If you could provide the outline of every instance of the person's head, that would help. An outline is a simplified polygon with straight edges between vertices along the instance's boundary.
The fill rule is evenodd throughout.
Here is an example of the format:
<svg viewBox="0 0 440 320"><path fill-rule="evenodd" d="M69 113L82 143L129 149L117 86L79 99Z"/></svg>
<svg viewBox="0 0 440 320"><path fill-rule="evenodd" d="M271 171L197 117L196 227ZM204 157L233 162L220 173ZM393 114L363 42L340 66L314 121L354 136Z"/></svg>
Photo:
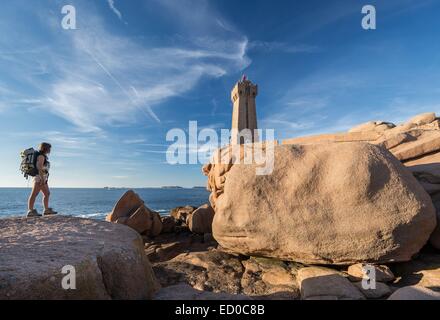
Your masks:
<svg viewBox="0 0 440 320"><path fill-rule="evenodd" d="M49 154L51 150L51 144L44 142L39 145L39 152L45 155Z"/></svg>

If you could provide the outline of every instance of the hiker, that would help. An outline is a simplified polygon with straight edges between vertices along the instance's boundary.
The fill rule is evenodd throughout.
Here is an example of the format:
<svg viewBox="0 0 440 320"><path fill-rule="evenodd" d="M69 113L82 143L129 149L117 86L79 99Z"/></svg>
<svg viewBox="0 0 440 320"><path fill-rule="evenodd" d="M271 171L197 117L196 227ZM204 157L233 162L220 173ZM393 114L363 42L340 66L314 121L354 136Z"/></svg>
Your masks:
<svg viewBox="0 0 440 320"><path fill-rule="evenodd" d="M34 207L35 199L41 191L43 195L44 216L58 214L53 209L49 207L49 202L50 192L48 184L48 181L50 164L48 160L48 155L51 150L51 145L48 143L41 143L39 147L38 151L35 151L34 162L34 167L36 168L35 175L33 178L33 187L32 191L28 200L28 210L27 217L37 217L41 216Z"/></svg>

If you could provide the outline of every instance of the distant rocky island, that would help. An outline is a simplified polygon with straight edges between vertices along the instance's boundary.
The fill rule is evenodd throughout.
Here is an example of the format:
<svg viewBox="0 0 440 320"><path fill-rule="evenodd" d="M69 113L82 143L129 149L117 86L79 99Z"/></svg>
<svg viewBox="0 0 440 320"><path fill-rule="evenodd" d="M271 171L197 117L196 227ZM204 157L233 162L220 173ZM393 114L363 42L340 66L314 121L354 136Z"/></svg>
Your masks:
<svg viewBox="0 0 440 320"><path fill-rule="evenodd" d="M165 189L183 189L183 187L179 186L163 186L160 188Z"/></svg>

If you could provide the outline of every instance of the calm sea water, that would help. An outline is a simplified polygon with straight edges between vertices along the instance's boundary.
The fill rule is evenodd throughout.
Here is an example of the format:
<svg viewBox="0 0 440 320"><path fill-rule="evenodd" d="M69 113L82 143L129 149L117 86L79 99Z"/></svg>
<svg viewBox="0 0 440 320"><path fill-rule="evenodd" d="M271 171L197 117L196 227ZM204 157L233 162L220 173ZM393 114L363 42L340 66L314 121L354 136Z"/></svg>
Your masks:
<svg viewBox="0 0 440 320"><path fill-rule="evenodd" d="M50 206L61 214L72 215L87 218L100 219L104 219L106 214L110 212L117 201L124 193L127 189L79 189L53 188L51 191L51 199ZM149 208L165 216L173 208L186 205L199 206L208 202L209 192L202 188L184 189L171 188L173 189L149 188L144 189L134 189L144 201ZM31 190L26 188L0 188L0 218L19 216L23 216L27 210L27 199ZM40 213L42 212L41 193L36 202L36 208Z"/></svg>

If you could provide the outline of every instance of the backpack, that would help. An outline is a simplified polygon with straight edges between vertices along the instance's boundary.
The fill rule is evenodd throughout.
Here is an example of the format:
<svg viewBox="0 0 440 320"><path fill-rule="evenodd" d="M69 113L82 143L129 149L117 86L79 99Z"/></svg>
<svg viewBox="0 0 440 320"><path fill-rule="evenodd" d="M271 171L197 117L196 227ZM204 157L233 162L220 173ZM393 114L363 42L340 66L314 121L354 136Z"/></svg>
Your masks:
<svg viewBox="0 0 440 320"><path fill-rule="evenodd" d="M38 170L36 166L38 156L40 155L40 152L32 148L28 148L30 149L23 150L20 155L22 160L21 161L20 170L26 179L30 176L34 177L34 176L38 175Z"/></svg>

